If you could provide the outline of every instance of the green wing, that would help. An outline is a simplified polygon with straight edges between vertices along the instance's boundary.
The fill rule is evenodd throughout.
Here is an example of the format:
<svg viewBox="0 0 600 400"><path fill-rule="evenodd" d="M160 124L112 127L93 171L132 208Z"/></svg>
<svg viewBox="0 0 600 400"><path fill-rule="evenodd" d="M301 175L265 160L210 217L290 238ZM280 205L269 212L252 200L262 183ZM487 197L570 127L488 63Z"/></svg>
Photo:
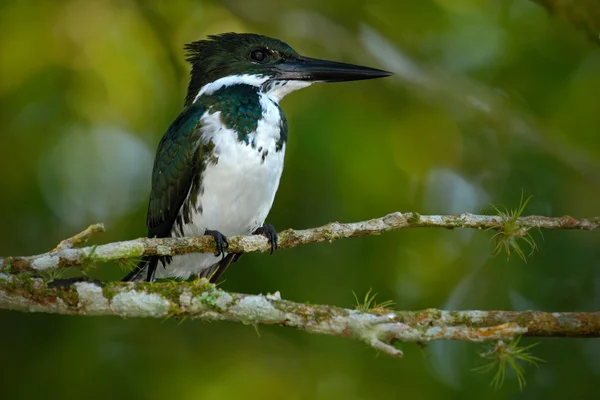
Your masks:
<svg viewBox="0 0 600 400"><path fill-rule="evenodd" d="M248 143L248 134L256 129L262 114L257 88L247 85L234 85L224 87L209 96L203 96L184 110L169 128L159 144L153 169L152 186L147 219L148 237L169 237L173 228L181 230L183 225L190 222L191 212L197 205L197 196L201 183L201 173L211 154L212 143L201 143L201 118L208 109L221 112L222 123L228 128L238 132L238 139L242 142ZM282 140L278 147L285 141L287 128L282 125ZM281 121L285 123L284 116Z"/></svg>
<svg viewBox="0 0 600 400"><path fill-rule="evenodd" d="M168 129L159 144L153 168L152 183L147 218L148 237L166 237L170 236L175 223L181 230L183 223L189 222L191 215L191 207L195 206L196 196L187 196L191 193L196 193L200 184L200 170L205 152L200 142L201 126L200 120L206 109L203 104L194 104L183 111ZM182 207L184 212L180 214L179 212Z"/></svg>

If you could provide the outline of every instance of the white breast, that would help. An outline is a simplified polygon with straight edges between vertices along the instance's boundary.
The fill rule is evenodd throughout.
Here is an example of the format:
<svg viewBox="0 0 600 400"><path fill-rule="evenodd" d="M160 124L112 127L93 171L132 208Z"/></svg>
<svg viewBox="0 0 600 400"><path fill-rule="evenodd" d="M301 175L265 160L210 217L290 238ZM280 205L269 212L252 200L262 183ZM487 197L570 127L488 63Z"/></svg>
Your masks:
<svg viewBox="0 0 600 400"><path fill-rule="evenodd" d="M236 132L222 127L219 118L220 111L204 118L205 126L212 126L215 132L212 139L215 146L214 155L218 159L216 164L208 165L204 172L202 182L204 189L197 202L202 208L202 213L194 214L193 225L187 234L197 235L203 234L205 229L217 230L227 236L239 234L248 234L263 224L272 205L282 172L284 159L284 148L277 152L276 143L279 138L279 121L270 121L265 117L258 125L256 133L250 135L249 140L254 146L239 142ZM266 150L267 156L263 159L262 155ZM280 110L276 109L278 115Z"/></svg>
<svg viewBox="0 0 600 400"><path fill-rule="evenodd" d="M251 234L255 229L263 225L273 203L283 169L285 145L278 151L276 150L280 135L281 116L278 106L265 95L261 94L260 99L264 111L256 130L249 135L249 144L240 142L236 132L223 126L220 119L220 111L211 114L207 111L202 118L202 140L206 142L213 141L216 163L209 163L203 173L202 180L203 191L199 194L197 203L199 212L193 213L191 223L183 226L184 236L203 236L206 229L217 230L226 236ZM213 265L220 260L211 254L193 254L176 257L166 270L158 268L157 277L166 276L187 277ZM173 236L178 236L179 232L173 231Z"/></svg>

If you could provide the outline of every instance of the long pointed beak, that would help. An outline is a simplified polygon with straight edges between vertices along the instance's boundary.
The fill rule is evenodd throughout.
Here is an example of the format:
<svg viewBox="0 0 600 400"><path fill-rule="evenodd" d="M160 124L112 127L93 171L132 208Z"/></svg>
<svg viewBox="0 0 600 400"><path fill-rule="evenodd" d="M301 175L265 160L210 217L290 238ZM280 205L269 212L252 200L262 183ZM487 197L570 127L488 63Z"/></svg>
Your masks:
<svg viewBox="0 0 600 400"><path fill-rule="evenodd" d="M369 79L380 78L392 75L392 73L377 69L345 63L331 61L311 58L300 56L300 57L286 60L275 67L279 73L276 79L289 80L296 80L316 82L337 82Z"/></svg>

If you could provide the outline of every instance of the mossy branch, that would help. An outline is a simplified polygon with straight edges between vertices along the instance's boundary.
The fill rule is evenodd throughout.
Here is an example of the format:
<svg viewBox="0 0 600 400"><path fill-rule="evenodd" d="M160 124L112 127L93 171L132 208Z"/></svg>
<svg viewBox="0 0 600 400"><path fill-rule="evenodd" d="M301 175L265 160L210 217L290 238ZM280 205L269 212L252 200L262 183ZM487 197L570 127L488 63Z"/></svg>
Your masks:
<svg viewBox="0 0 600 400"><path fill-rule="evenodd" d="M279 233L279 248L290 248L309 243L330 242L340 239L372 235L408 228L467 228L503 232L502 238L506 241L508 232L517 239L524 236L524 232L532 228L553 230L562 229L592 230L600 227L600 217L589 219L576 219L569 216L557 217L532 216L508 218L502 215L476 215L468 213L457 215L422 215L413 212L405 213L395 212L380 218L351 223L334 222L317 228L302 230L289 229ZM63 242L52 251L39 255L20 257L0 257L0 269L14 274L29 271L43 271L49 269L87 265L94 263L116 261L154 255L174 255L197 252L215 252L215 241L211 236L155 239L144 238L81 248L73 248L93 233L103 230L102 225L98 224L92 226L85 231ZM265 252L270 251L269 241L261 236L235 236L229 238L229 253Z"/></svg>
<svg viewBox="0 0 600 400"><path fill-rule="evenodd" d="M395 346L400 342L426 343L433 340L461 340L479 342L510 341L519 336L552 337L600 337L600 312L564 313L550 313L534 311L448 311L433 309L417 311L394 311L381 308L366 310L352 310L332 306L297 303L281 299L279 292L272 295L248 295L223 291L204 279L193 282L128 283L112 282L101 284L86 282L76 283L67 290L48 288L42 280L23 275L0 274L0 308L20 311L75 315L195 319L203 321L227 321L255 324L279 325L319 334L357 339L366 343L377 350L397 358L402 357L402 351Z"/></svg>

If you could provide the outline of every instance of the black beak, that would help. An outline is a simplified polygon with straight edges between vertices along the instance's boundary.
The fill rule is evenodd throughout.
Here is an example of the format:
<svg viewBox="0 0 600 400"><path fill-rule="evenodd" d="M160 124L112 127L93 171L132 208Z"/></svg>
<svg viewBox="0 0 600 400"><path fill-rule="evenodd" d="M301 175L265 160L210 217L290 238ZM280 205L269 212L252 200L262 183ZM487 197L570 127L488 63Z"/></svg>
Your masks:
<svg viewBox="0 0 600 400"><path fill-rule="evenodd" d="M276 79L287 80L295 80L317 82L338 82L379 78L392 75L392 73L377 69L344 63L317 59L300 56L296 58L286 60L279 64L275 67L279 73Z"/></svg>

